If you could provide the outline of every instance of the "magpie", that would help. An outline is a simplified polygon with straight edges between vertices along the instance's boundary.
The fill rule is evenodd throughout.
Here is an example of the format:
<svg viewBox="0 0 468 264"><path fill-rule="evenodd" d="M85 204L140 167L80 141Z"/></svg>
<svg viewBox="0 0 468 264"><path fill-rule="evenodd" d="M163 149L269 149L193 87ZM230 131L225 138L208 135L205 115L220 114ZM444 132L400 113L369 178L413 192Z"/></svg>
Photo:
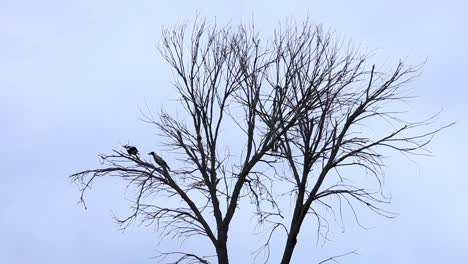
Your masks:
<svg viewBox="0 0 468 264"><path fill-rule="evenodd" d="M137 156L139 153L137 148L133 146L125 145L124 146L124 147L127 151L128 154L131 155Z"/></svg>

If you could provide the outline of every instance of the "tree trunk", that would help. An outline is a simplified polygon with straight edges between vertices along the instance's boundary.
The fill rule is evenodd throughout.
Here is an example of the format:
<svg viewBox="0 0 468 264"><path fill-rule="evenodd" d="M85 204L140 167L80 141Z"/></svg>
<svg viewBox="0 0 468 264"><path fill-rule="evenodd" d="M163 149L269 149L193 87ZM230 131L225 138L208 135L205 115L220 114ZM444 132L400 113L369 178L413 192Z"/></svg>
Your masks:
<svg viewBox="0 0 468 264"><path fill-rule="evenodd" d="M288 236L284 251L283 252L283 256L281 262L281 264L289 264L292 258L293 253L296 245L297 243L297 237L300 231L305 215L302 211L299 210L298 217L294 219L294 217L291 225L290 232Z"/></svg>
<svg viewBox="0 0 468 264"><path fill-rule="evenodd" d="M292 258L293 253L297 242L297 234L294 234L294 236L291 232L287 240L283 254L282 261L281 259L281 264L289 264Z"/></svg>
<svg viewBox="0 0 468 264"><path fill-rule="evenodd" d="M221 231L218 236L218 240L217 244L216 249L218 260L218 264L229 264L229 261L227 247L227 231Z"/></svg>

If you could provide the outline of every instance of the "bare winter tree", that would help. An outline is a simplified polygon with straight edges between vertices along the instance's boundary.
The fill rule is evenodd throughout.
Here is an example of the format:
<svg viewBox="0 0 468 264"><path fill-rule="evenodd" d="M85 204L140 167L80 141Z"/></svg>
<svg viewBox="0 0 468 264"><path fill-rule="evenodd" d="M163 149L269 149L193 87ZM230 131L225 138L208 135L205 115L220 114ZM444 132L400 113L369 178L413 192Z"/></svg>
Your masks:
<svg viewBox="0 0 468 264"><path fill-rule="evenodd" d="M117 177L127 181L135 194L131 215L117 221L125 227L134 220L158 227L162 239L186 239L198 236L206 237L214 247L217 263L229 263L228 246L229 229L241 201L245 200L251 203L259 224L269 232L260 251L264 252L268 261L270 241L275 230L284 230L285 243L281 263L290 263L303 225L308 217L316 221L318 234L328 227L326 212L341 215L343 205L355 212L354 207L364 206L381 215L392 217L382 206L390 200L382 193L382 178L383 156L387 149L404 154L424 154L426 146L435 134L443 128L430 129L431 118L421 122L407 122L402 119L401 104L411 97L405 85L418 74L419 67L406 67L402 61L392 71L384 72L369 62L370 57L309 22L300 25L288 24L275 31L270 41L263 41L253 27L216 27L201 21L163 30L160 52L172 68L176 76L174 84L186 115L181 120L163 110L157 119L150 114L144 116L146 121L156 126L165 140L166 151L145 156L129 146L124 150L118 149L107 155L101 155L104 164L100 168L82 171L71 176L80 187L82 200L93 182L102 177ZM171 252L160 255L161 259L173 263L209 263L210 258L193 252ZM376 181L357 181L358 173L371 174ZM291 215L284 215L283 206L291 207ZM286 195L293 203L280 202Z"/></svg>

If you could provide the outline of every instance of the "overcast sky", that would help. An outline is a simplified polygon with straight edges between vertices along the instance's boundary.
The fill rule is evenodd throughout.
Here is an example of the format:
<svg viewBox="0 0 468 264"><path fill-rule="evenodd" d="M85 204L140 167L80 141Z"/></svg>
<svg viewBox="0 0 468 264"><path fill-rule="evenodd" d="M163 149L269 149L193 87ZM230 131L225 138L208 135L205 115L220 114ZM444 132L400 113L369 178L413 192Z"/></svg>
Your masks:
<svg viewBox="0 0 468 264"><path fill-rule="evenodd" d="M112 213L126 212L119 182L102 181L90 192L87 211L78 205L79 193L67 177L73 172L98 165L97 153L106 152L127 140L149 150L159 142L154 129L137 120L140 116L138 108L148 103L152 109L158 110L177 95L169 83L172 79L169 69L155 50L161 27L199 15L222 22L254 21L261 30L270 30L282 19L293 17L299 22L308 16L314 21L334 29L339 35L352 38L354 42L375 52L379 62L390 65L402 57L415 64L427 59L422 76L411 84L419 98L411 105L412 117L425 117L443 108L439 123L457 121L456 125L437 136L431 146L434 157L417 158L415 163L400 157L388 159L386 190L392 194L393 200L389 209L400 214L395 220L389 220L364 214L363 220L370 230L362 230L349 220L344 233L339 230L332 232L329 242L317 245L314 240L299 245L293 263L311 263L331 255L357 249L360 256L349 256L341 263L464 263L468 257L468 208L467 204L468 168L466 136L468 132L468 108L466 80L468 73L468 19L466 12L468 5L462 0L431 1L425 0L363 1L311 1L177 1L63 1L1 0L0 5L0 135L2 141L0 152L0 263L42 263L46 264L63 263L154 263L157 237L150 229L134 226L122 234L112 220ZM247 216L240 216L229 243L233 263L247 263L255 244L244 240L252 231L249 226L241 228L241 224L249 223ZM313 237L313 229L309 228L305 237ZM178 247L173 242L162 247Z"/></svg>

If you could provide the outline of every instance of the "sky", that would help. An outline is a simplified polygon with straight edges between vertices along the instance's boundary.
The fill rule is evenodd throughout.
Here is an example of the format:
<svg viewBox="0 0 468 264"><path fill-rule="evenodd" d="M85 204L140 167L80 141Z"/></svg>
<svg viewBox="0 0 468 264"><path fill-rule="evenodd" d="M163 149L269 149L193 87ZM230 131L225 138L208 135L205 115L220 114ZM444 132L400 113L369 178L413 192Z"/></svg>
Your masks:
<svg viewBox="0 0 468 264"><path fill-rule="evenodd" d="M443 109L436 125L456 121L456 125L440 133L431 145L432 157L416 157L413 161L397 155L387 160L386 177L386 190L392 194L392 204L388 207L399 216L391 220L364 214L363 221L370 229L364 230L348 220L345 231L334 230L325 244L313 242L313 228L307 228L294 256L294 263L315 263L329 256L357 249L359 254L346 257L341 263L464 263L468 257L468 212L466 187L468 183L468 144L464 139L468 132L468 109L465 77L468 73L468 22L466 1L437 1L366 1L294 1L138 1L51 1L0 0L0 137L3 141L0 148L0 263L69 263L155 263L157 235L151 229L135 225L122 233L112 219L113 213L126 212L127 203L123 198L121 184L117 181L101 181L88 195L88 211L78 204L79 192L67 176L77 171L98 166L97 154L106 152L128 141L149 149L160 141L155 129L138 120L141 116L139 109L147 104L156 112L178 96L170 84L172 74L155 49L162 28L198 15L221 22L254 21L260 30L271 31L278 22L290 18L301 21L308 17L363 47L374 51L376 60L385 65L392 65L400 58L415 64L426 61L422 74L411 86L418 97L411 105L411 117L424 118ZM235 224L229 243L233 263L250 263L250 252L255 249L255 243L244 238L252 233L247 212L242 212ZM165 241L161 246L167 248L179 247L177 242ZM206 245L195 240L187 246L197 248ZM281 245L272 250L276 252L282 249Z"/></svg>

